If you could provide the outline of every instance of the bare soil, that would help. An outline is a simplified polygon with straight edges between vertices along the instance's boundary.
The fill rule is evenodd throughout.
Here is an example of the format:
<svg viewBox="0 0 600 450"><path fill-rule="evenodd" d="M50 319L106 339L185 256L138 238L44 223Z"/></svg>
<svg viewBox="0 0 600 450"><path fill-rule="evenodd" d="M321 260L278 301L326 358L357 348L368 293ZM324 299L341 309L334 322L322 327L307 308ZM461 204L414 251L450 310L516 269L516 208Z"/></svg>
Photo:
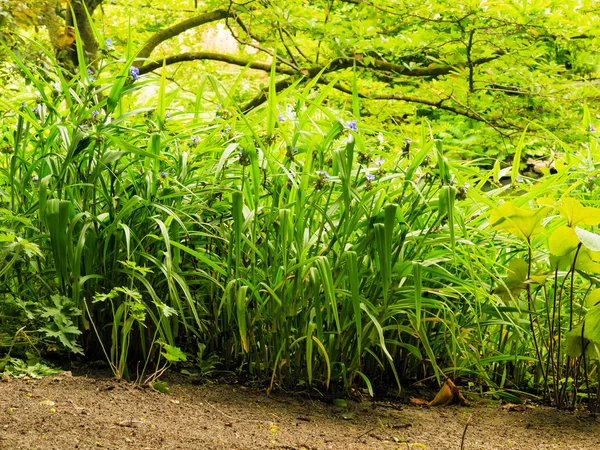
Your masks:
<svg viewBox="0 0 600 450"><path fill-rule="evenodd" d="M267 397L265 391L241 386L208 383L200 386L192 385L181 380L170 383L171 392L165 394L106 378L73 377L68 372L60 376L41 379L3 379L0 383L0 449L153 449L278 449L285 450L304 449L403 449L460 450L509 449L600 449L600 420L582 413L562 412L539 406L518 411L509 411L500 405L486 406L429 408L382 401L349 401L346 407L335 406L307 396L291 396L276 392ZM464 442L462 437L468 422Z"/></svg>

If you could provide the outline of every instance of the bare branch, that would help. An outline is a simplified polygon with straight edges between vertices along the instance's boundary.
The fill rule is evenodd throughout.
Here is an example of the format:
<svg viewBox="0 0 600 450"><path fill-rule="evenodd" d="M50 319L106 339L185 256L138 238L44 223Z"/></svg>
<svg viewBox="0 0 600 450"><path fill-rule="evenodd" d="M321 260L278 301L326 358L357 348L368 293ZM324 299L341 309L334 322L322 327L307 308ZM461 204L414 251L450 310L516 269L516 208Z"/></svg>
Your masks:
<svg viewBox="0 0 600 450"><path fill-rule="evenodd" d="M163 42L188 30L202 25L208 23L224 19L232 15L233 13L226 10L220 9L191 18L178 23L170 27L157 32L149 39L139 53L138 57L142 59L148 59L155 48Z"/></svg>
<svg viewBox="0 0 600 450"><path fill-rule="evenodd" d="M463 64L451 65L434 65L409 69L403 65L391 63L383 60L374 59L368 65L360 54L355 57L338 58L325 65L314 66L310 68L294 68L281 64L276 67L276 73L287 75L298 74L312 79L321 72L329 73L353 67L355 65L360 68L379 70L409 77L436 77L448 74L463 67ZM247 66L254 69L269 72L272 64L256 62L230 55L210 52L190 52L168 57L165 60L166 66L181 62L199 60L211 60L220 61L239 66ZM162 61L155 61L147 64L140 68L140 73L145 74L162 67ZM472 61L473 66L481 65L499 58L500 54L486 58L482 58Z"/></svg>
<svg viewBox="0 0 600 450"><path fill-rule="evenodd" d="M270 72L271 68L271 64L258 62L226 54L211 52L189 52L167 57L164 61L167 66L178 63L183 62L202 60L220 61L226 63L243 67L248 67L256 70L260 70L266 72ZM163 67L163 61L154 61L146 64L139 69L141 74L145 74ZM299 72L284 66L277 66L277 73L291 75Z"/></svg>

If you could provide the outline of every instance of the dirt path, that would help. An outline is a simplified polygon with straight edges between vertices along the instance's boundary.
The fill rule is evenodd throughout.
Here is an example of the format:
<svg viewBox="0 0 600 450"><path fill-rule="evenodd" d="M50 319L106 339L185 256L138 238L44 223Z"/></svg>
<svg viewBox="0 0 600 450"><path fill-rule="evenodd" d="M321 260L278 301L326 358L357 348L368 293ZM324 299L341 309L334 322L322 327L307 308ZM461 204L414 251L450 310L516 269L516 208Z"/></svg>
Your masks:
<svg viewBox="0 0 600 450"><path fill-rule="evenodd" d="M539 407L522 412L506 411L499 406L451 407L436 409L369 401L349 402L346 409L315 400L274 394L267 398L264 392L239 386L208 384L200 386L185 384L171 384L171 393L163 394L107 379L72 377L68 375L37 380L12 380L0 382L0 449L153 449L279 449L284 450L305 449L398 449L459 450L465 425L470 418L464 445L464 450L515 449L600 449L600 420Z"/></svg>

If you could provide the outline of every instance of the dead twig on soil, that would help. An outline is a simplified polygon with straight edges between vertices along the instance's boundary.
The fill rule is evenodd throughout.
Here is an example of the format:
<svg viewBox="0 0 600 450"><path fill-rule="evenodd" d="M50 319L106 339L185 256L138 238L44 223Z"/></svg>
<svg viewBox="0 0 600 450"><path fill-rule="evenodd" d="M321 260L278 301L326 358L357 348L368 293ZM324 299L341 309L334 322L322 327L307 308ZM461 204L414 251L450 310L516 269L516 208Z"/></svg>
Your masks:
<svg viewBox="0 0 600 450"><path fill-rule="evenodd" d="M361 434L357 436L355 440L357 440L366 435L377 428L378 427L374 427Z"/></svg>
<svg viewBox="0 0 600 450"><path fill-rule="evenodd" d="M463 432L461 442L460 450L464 450L464 447L467 430L470 424L472 418L472 414L468 419Z"/></svg>

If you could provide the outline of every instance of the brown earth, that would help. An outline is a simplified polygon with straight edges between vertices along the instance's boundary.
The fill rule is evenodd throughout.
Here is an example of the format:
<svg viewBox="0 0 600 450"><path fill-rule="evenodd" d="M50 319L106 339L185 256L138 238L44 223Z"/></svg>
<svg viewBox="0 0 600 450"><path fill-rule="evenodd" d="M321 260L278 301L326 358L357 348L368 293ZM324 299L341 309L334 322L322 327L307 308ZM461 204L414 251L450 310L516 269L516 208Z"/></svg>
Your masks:
<svg viewBox="0 0 600 450"><path fill-rule="evenodd" d="M508 411L499 405L487 406L430 408L367 400L360 402L348 401L347 407L336 406L311 398L277 393L267 396L264 391L238 385L206 384L197 387L180 380L170 382L171 393L165 394L106 378L74 377L67 374L41 379L4 379L0 384L0 449L165 449L303 449L401 449L460 450L462 445L465 450L513 449L600 449L600 420L581 413L560 412L540 406L518 411ZM462 435L468 422L464 443Z"/></svg>

